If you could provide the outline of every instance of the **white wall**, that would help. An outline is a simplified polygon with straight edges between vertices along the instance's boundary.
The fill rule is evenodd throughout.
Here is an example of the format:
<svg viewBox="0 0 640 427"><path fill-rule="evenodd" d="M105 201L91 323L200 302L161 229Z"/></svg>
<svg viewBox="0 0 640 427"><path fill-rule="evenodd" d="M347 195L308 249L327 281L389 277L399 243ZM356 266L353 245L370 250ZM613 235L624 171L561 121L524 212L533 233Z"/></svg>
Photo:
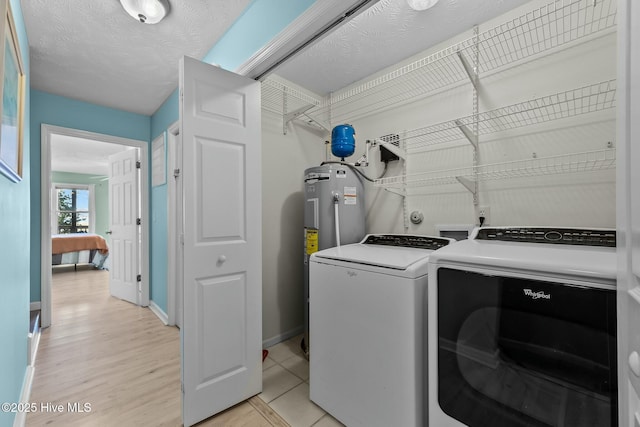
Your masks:
<svg viewBox="0 0 640 427"><path fill-rule="evenodd" d="M262 194L263 202L263 339L267 346L302 332L304 322L303 283L303 175L306 168L318 165L324 159L326 135L319 134L305 125L289 124L287 135L283 134L282 117L263 109L262 118L263 170Z"/></svg>
<svg viewBox="0 0 640 427"><path fill-rule="evenodd" d="M291 124L287 135L282 135L282 117L263 110L263 336L266 342L276 342L303 329L303 275L302 257L303 189L302 176L305 168L317 165L325 159L324 135L320 135L299 124ZM533 225L615 227L615 170L481 182L479 196L480 204L490 206L490 225ZM480 76L479 98L480 112L616 78L616 35L610 32L606 35L491 74ZM608 141L615 143L615 108L606 111L480 137L480 162L489 163L531 158L535 152L538 157L605 148ZM472 195L459 184L421 188L406 198L407 211L420 210L424 215L424 223L405 228L403 197L365 183L365 195L367 207L366 228L368 233L402 233L435 234L435 224L477 224ZM468 81L460 85L413 103L350 122L356 130L356 153L346 161L354 162L364 152L366 140L472 115L472 87ZM472 165L473 152L470 143L462 141L441 145L423 153L410 155L406 163L408 174ZM547 4L549 0L536 0L478 28L481 32ZM377 148L370 153L370 166L361 169L370 177L378 177L383 168ZM472 35L471 30L405 62L424 57ZM402 161L389 163L388 177L403 174Z"/></svg>
<svg viewBox="0 0 640 427"><path fill-rule="evenodd" d="M490 181L480 183L479 203L490 207L490 225L549 225L560 226L615 227L615 170ZM616 33L605 35L488 75L480 75L479 108L481 112L564 91L616 78ZM480 137L480 162L485 164L532 158L534 154L538 157L606 148L610 140L615 146L615 108L604 111ZM378 138L383 135L403 132L472 114L472 85L467 83L416 102L352 122L357 134L357 152L363 149L364 140ZM472 195L461 184L419 188L407 197L407 211L418 210L423 212L425 219L421 225L409 224L409 233L434 234L436 224L477 224ZM462 141L438 145L426 152L411 154L406 163L407 173L416 173L449 169L472 165L473 151L469 143ZM405 232L401 197L370 185L366 194L368 207L367 232ZM535 1L478 28L480 32L541 6L547 2ZM422 58L453 43L449 41L417 56ZM387 176L402 174L402 165L395 162ZM366 169L371 176L382 169L379 162ZM470 30L463 38L472 37Z"/></svg>

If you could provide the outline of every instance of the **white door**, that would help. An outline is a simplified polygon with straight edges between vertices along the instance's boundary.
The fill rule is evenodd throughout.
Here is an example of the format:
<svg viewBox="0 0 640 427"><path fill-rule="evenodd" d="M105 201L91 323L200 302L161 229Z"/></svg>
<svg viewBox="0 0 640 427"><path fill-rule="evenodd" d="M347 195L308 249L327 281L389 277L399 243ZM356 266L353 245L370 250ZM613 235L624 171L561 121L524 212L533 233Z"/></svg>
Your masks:
<svg viewBox="0 0 640 427"><path fill-rule="evenodd" d="M112 296L137 304L140 303L138 282L137 278L140 271L139 236L139 226L137 222L139 209L138 190L138 182L139 176L137 167L138 155L138 149L133 148L109 156L109 194L110 252L109 256L110 268L110 292Z"/></svg>
<svg viewBox="0 0 640 427"><path fill-rule="evenodd" d="M184 56L180 63L180 129L183 153L182 174L184 216L183 284L184 288L182 338L182 405L184 426L191 425L259 393L262 387L261 346L261 161L261 130L260 85L255 81Z"/></svg>
<svg viewBox="0 0 640 427"><path fill-rule="evenodd" d="M618 85L617 186L618 274L618 343L619 395L620 413L619 426L634 427L640 426L640 165L640 80L640 3L636 0L619 0L618 5L618 35L619 39L618 72Z"/></svg>

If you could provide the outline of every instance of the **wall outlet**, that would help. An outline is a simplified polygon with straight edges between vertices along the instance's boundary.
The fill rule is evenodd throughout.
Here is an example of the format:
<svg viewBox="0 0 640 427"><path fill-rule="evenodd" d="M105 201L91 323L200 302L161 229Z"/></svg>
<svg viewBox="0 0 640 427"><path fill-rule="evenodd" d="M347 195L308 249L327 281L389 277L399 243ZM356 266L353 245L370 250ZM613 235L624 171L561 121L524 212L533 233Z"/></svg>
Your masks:
<svg viewBox="0 0 640 427"><path fill-rule="evenodd" d="M412 211L410 215L410 220L412 223L417 225L418 224L422 223L424 216L420 211Z"/></svg>
<svg viewBox="0 0 640 427"><path fill-rule="evenodd" d="M481 225L489 225L490 221L490 207L488 206L479 206L478 212L478 216L480 217L484 217L484 221Z"/></svg>

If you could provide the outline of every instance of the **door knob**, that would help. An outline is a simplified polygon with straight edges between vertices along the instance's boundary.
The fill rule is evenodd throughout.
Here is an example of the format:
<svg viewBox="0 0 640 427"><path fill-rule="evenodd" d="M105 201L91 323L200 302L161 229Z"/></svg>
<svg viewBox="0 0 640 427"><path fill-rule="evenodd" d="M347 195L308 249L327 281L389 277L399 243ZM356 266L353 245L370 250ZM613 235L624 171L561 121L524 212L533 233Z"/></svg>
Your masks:
<svg viewBox="0 0 640 427"><path fill-rule="evenodd" d="M218 258L217 262L219 265L224 263L226 260L227 259L225 255L220 255Z"/></svg>
<svg viewBox="0 0 640 427"><path fill-rule="evenodd" d="M107 231L104 233L111 235L112 233L112 231L110 230L108 231Z"/></svg>

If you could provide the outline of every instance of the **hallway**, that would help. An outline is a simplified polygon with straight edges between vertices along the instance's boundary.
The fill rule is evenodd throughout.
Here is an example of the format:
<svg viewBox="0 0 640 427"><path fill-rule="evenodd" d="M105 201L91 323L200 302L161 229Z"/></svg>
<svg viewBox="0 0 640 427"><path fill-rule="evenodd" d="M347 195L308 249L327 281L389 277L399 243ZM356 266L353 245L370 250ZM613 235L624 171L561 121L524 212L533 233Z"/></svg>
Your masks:
<svg viewBox="0 0 640 427"><path fill-rule="evenodd" d="M111 297L108 291L108 272L78 267L77 273L70 267L56 267L53 274L52 311L52 327L43 330L40 341L30 402L36 403L37 412L27 414L27 426L38 426L48 424L70 426L98 425L103 426L181 426L180 379L180 341L178 328L165 326L151 311ZM285 422L257 396L199 424L201 426L287 426ZM71 411L69 405L74 406L80 410Z"/></svg>

